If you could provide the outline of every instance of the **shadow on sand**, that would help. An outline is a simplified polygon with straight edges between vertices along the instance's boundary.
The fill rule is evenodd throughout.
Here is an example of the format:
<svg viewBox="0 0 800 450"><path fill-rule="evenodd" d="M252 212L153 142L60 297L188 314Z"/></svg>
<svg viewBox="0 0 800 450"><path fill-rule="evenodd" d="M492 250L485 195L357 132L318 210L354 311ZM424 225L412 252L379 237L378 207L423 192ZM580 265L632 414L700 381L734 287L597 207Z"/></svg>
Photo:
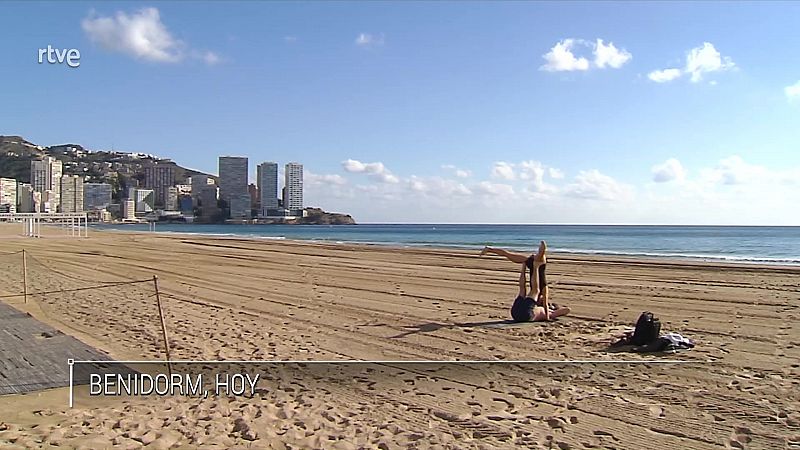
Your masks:
<svg viewBox="0 0 800 450"><path fill-rule="evenodd" d="M444 328L502 328L516 326L524 326L541 322L517 322L510 320L492 320L494 321L468 322L447 324L432 322L414 326L403 326L407 331L392 337L393 338L401 338L410 335L420 333L428 333L437 331Z"/></svg>

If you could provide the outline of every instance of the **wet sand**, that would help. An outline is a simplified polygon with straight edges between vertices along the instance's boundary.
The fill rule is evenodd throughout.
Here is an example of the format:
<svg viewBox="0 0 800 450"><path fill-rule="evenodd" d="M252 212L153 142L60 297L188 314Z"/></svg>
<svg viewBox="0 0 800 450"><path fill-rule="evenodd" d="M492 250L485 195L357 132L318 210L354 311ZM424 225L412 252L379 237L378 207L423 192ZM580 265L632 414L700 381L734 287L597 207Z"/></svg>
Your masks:
<svg viewBox="0 0 800 450"><path fill-rule="evenodd" d="M232 360L593 360L595 364L440 366L381 365L356 368L289 368L265 374L263 387L254 398L87 398L68 410L66 389L0 398L0 446L30 448L55 446L98 448L110 447L327 448L792 448L800 445L800 272L798 268L580 256L550 255L547 268L554 302L572 307L572 315L552 323L501 327L517 289L517 266L499 258L458 251L93 231L88 238L48 237L40 239L18 238L16 225L0 225L0 253L27 250L29 292L68 290L127 280L148 280L158 276L173 359ZM1 300L119 359L164 359L161 329L151 283L30 296L27 306L19 296ZM606 346L647 309L662 320L662 332L675 331L696 341L697 348L676 354L650 355L607 352ZM0 254L0 295L21 292L21 257ZM602 362L680 360L686 364L619 364Z"/></svg>

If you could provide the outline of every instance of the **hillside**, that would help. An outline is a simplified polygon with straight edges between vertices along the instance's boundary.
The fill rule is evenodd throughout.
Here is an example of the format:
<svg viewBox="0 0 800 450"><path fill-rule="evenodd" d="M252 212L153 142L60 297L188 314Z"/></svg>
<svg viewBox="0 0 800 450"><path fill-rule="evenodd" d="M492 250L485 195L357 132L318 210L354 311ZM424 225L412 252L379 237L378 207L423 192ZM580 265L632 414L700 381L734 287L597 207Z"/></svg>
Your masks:
<svg viewBox="0 0 800 450"><path fill-rule="evenodd" d="M306 211L307 216L296 222L299 224L330 225L352 225L356 223L352 217L348 214L332 213L326 212L321 209L308 207Z"/></svg>
<svg viewBox="0 0 800 450"><path fill-rule="evenodd" d="M26 140L20 136L0 136L0 177L13 178L24 183L30 183L30 173L31 161L47 156L53 157L63 162L63 171L65 175L83 175L86 182L99 182L108 183L113 186L115 198L131 184L131 180L143 181L144 168L157 163L170 163L171 160L147 154L131 153L116 151L90 151L78 144L64 144L47 147L37 145ZM203 173L176 165L175 178L176 183L183 184L194 174Z"/></svg>

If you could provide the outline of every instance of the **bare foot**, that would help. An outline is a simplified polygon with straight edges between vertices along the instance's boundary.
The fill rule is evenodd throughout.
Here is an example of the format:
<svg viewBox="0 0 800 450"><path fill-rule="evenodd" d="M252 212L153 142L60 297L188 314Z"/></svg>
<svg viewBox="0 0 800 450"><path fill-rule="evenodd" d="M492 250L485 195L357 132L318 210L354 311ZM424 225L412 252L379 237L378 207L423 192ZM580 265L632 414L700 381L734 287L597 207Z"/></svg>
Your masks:
<svg viewBox="0 0 800 450"><path fill-rule="evenodd" d="M534 259L535 266L546 264L546 257L547 245L544 241L540 241L539 249Z"/></svg>

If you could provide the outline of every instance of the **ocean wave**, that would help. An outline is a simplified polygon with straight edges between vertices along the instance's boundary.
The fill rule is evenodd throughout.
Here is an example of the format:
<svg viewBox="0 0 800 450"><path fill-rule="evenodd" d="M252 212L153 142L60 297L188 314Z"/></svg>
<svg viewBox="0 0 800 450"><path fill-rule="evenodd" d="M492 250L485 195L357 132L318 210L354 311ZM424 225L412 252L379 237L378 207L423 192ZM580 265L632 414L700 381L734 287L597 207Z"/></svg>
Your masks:
<svg viewBox="0 0 800 450"><path fill-rule="evenodd" d="M702 254L671 252L667 253L661 252L625 251L586 249L556 248L552 248L551 251L557 253L583 254L617 256L633 256L644 257L667 258L679 258L696 259L720 261L727 261L780 264L800 264L800 259L738 255Z"/></svg>

